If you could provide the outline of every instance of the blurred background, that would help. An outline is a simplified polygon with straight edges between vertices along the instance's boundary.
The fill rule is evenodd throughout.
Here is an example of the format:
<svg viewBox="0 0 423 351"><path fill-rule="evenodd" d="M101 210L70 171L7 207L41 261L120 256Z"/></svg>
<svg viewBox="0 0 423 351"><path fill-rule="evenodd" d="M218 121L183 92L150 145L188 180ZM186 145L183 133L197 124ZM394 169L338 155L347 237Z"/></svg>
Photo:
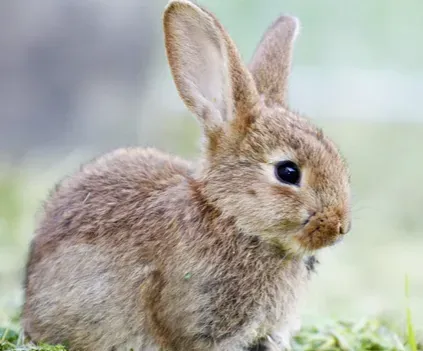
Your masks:
<svg viewBox="0 0 423 351"><path fill-rule="evenodd" d="M248 60L266 27L282 12L296 15L302 21L302 31L296 42L290 94L290 105L314 119L339 144L351 166L354 197L353 230L344 243L321 254L319 271L310 288L303 314L306 322L328 318L357 319L368 316L381 316L402 324L405 317L404 279L409 275L412 306L416 323L423 327L423 158L423 40L423 2L418 0L382 0L343 2L335 0L204 0L199 2L214 11L227 28L239 47L243 57ZM7 323L18 310L22 300L21 285L28 244L33 232L36 214L52 186L62 177L93 157L119 146L150 145L189 157L197 157L200 131L195 121L180 101L170 75L164 51L161 18L167 0L2 0L0 6L0 324Z"/></svg>

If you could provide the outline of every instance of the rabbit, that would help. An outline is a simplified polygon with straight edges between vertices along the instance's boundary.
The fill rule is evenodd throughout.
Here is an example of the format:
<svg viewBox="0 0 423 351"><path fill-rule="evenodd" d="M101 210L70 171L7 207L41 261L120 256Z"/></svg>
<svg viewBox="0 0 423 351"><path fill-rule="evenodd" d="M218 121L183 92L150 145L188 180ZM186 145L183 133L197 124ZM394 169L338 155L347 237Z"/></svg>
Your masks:
<svg viewBox="0 0 423 351"><path fill-rule="evenodd" d="M62 343L72 350L95 351L181 351L185 350L204 351L283 350L289 348L291 337L299 328L301 304L320 249L333 245L343 239L350 229L350 179L348 165L335 143L305 117L291 110L287 102L287 90L294 42L299 30L299 19L283 14L265 31L249 65L244 64L234 43L222 25L210 11L188 0L172 0L166 6L163 17L165 45L170 70L180 97L199 122L202 129L202 153L198 160L188 161L152 148L123 148L112 151L81 166L80 170L60 182L46 201L31 244L26 270L25 293L22 322L25 335L35 342Z"/></svg>

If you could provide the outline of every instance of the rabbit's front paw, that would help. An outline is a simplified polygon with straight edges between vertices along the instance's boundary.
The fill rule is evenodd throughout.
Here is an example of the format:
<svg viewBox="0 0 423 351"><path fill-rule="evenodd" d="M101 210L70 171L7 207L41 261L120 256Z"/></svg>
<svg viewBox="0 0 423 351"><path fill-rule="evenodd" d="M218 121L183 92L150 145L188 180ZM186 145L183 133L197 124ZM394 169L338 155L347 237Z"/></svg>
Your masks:
<svg viewBox="0 0 423 351"><path fill-rule="evenodd" d="M291 350L290 337L291 336L284 333L275 333L270 336L268 336L266 344L266 348L262 350L271 351L286 351Z"/></svg>
<svg viewBox="0 0 423 351"><path fill-rule="evenodd" d="M270 351L271 349L270 350L267 344L267 341L261 341L257 343L256 343L248 348L246 351Z"/></svg>

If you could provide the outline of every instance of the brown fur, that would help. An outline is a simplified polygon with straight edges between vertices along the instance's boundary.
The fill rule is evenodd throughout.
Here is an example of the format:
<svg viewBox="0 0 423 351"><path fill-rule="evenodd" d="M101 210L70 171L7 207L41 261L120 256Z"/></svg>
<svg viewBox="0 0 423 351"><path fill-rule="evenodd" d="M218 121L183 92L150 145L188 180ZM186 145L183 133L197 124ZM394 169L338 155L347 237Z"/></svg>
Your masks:
<svg viewBox="0 0 423 351"><path fill-rule="evenodd" d="M268 29L254 56L250 71L244 66L231 39L217 19L207 11L185 0L173 0L166 9L164 19L165 40L170 67L181 97L201 122L205 134L204 158L195 164L149 149L130 148L117 150L90 162L58 185L46 202L44 212L32 243L27 269L23 323L26 334L36 341L68 343L72 350L98 351L143 350L158 351L161 347L172 351L193 350L240 351L256 345L262 350L281 350L288 344L290 334L298 327L297 312L301 293L316 259L305 260L305 254L334 243L349 230L349 180L346 167L334 144L306 119L285 108L286 84L298 20L283 16ZM274 176L274 163L288 158L298 164L303 174L300 187L281 183Z"/></svg>

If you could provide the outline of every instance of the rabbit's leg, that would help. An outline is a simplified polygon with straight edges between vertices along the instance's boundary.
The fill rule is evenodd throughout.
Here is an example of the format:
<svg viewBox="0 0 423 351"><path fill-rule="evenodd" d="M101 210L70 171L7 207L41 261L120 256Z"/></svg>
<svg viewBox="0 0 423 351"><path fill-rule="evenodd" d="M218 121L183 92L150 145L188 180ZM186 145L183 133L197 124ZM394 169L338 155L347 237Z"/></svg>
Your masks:
<svg viewBox="0 0 423 351"><path fill-rule="evenodd" d="M127 341L119 345L113 347L111 351L131 351L129 350L138 351L161 351L162 349L158 345L151 343L146 343L145 337L144 336L140 334L141 335L134 335L128 338Z"/></svg>
<svg viewBox="0 0 423 351"><path fill-rule="evenodd" d="M300 327L300 322L299 318L294 318L290 328L285 327L276 330L270 335L267 338L266 344L267 348L266 350L273 351L291 350L292 349L291 345L291 341L292 335L299 331Z"/></svg>
<svg viewBox="0 0 423 351"><path fill-rule="evenodd" d="M290 337L285 334L277 334L275 333L268 337L268 339L266 343L266 348L263 350L270 351L286 351L291 350Z"/></svg>
<svg viewBox="0 0 423 351"><path fill-rule="evenodd" d="M246 351L270 351L270 350L267 345L267 342L265 341L261 341L249 347Z"/></svg>
<svg viewBox="0 0 423 351"><path fill-rule="evenodd" d="M31 290L28 295L23 322L26 333L37 341L44 341L52 343L68 343L72 349L80 349L86 351L108 351L114 346L129 344L137 336L141 339L134 350L143 345L150 345L151 339L144 329L143 321L144 317L138 310L138 288L149 273L148 264L132 265L130 275L125 270L123 264L112 264L113 258L106 252L93 245L77 245L60 248L34 267L27 289Z"/></svg>
<svg viewBox="0 0 423 351"><path fill-rule="evenodd" d="M249 347L246 351L286 351L291 350L291 346L289 342L285 337L282 337L278 338L274 336L267 336L269 337L265 340L259 341L259 342Z"/></svg>

